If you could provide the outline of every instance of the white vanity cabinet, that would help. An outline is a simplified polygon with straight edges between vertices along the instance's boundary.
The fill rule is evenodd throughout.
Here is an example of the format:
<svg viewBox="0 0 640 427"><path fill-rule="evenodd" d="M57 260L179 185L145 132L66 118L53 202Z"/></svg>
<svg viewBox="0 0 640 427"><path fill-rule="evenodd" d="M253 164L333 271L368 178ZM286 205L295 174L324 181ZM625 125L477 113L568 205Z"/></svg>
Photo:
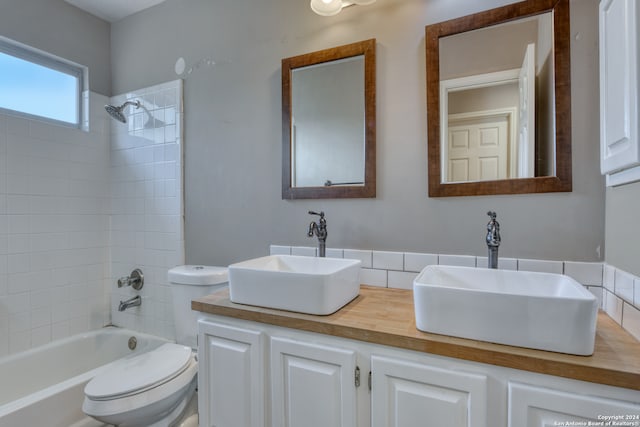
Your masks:
<svg viewBox="0 0 640 427"><path fill-rule="evenodd" d="M509 390L509 427L534 427L580 425L617 425L640 426L640 402L632 402L612 399L596 395L578 394L550 388L515 382L510 382L508 386Z"/></svg>
<svg viewBox="0 0 640 427"><path fill-rule="evenodd" d="M637 0L601 0L599 8L600 88L600 126L601 172L607 175L607 185L610 186L640 180L639 95L640 72L638 62L639 37L640 33L638 30L640 7Z"/></svg>
<svg viewBox="0 0 640 427"><path fill-rule="evenodd" d="M198 324L198 391L199 427L265 427L265 422L265 363L264 344L265 336L261 331L253 329L200 320Z"/></svg>
<svg viewBox="0 0 640 427"><path fill-rule="evenodd" d="M235 427L249 426L280 427L532 427L568 425L581 421L600 421L599 416L626 416L640 426L640 410L640 391L556 377L354 340L214 315L208 316L199 322L199 398L200 426Z"/></svg>
<svg viewBox="0 0 640 427"><path fill-rule="evenodd" d="M487 376L463 371L459 372L435 367L413 361L387 357L374 354L371 358L372 387L371 392L371 427L413 427L418 425L428 427L446 426L451 427L487 427Z"/></svg>
<svg viewBox="0 0 640 427"><path fill-rule="evenodd" d="M325 426L350 427L357 425L356 374L356 351L314 343L307 343L280 337L271 337L270 344L271 390L272 426L327 427Z"/></svg>

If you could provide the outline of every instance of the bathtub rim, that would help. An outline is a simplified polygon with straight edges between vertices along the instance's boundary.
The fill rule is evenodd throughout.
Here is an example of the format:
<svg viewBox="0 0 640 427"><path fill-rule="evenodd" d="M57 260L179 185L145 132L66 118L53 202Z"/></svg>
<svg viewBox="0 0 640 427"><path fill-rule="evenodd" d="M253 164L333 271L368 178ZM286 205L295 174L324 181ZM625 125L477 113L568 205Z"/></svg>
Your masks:
<svg viewBox="0 0 640 427"><path fill-rule="evenodd" d="M18 398L0 405L0 421L5 417L16 411L21 410L48 397L69 389L81 383L85 383L112 364L124 358L131 357L142 353L139 352L131 352L131 353L107 363L43 388L27 395ZM115 334L129 336L134 336L147 339L151 342L157 342L160 344L172 341L165 338L132 330L114 325L107 325L102 328L73 335L38 346L27 350L0 358L0 363L5 363L40 352L45 351L49 348L57 347L79 339L85 339L104 334ZM79 401L79 406L83 403Z"/></svg>

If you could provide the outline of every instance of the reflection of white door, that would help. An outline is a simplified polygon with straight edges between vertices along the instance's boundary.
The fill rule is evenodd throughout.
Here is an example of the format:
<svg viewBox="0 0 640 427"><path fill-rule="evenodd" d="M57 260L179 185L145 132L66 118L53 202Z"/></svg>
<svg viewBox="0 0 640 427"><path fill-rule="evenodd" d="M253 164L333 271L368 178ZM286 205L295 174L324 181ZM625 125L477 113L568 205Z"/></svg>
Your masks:
<svg viewBox="0 0 640 427"><path fill-rule="evenodd" d="M476 181L487 180L504 179L508 177L508 137L509 121L506 116L498 117L493 116L484 118L480 117L460 120L450 118L448 129L448 153L447 182Z"/></svg>
<svg viewBox="0 0 640 427"><path fill-rule="evenodd" d="M521 178L528 177L533 177L535 172L535 68L535 44L532 43L527 46L519 76L519 101L520 99L519 118L518 168L517 177Z"/></svg>

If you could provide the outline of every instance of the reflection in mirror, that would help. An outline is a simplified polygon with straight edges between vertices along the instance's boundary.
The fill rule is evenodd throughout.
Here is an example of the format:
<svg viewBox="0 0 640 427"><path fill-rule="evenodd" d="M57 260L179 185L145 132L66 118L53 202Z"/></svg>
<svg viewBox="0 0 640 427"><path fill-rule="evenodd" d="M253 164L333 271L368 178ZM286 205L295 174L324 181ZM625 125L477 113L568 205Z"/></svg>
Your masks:
<svg viewBox="0 0 640 427"><path fill-rule="evenodd" d="M317 187L335 185L364 185L364 149L365 145L364 124L365 109L364 94L364 54L351 58L294 69L291 74L291 127L292 187Z"/></svg>
<svg viewBox="0 0 640 427"><path fill-rule="evenodd" d="M375 39L289 58L282 59L283 113L283 199L306 198L328 198L375 197Z"/></svg>
<svg viewBox="0 0 640 427"><path fill-rule="evenodd" d="M571 191L570 141L570 76L568 30L568 0L530 0L426 27L429 146L429 196L449 196L560 191Z"/></svg>
<svg viewBox="0 0 640 427"><path fill-rule="evenodd" d="M554 85L553 73L548 70L553 68L553 41L551 12L533 17L441 38L440 42L440 94L441 112L442 182L459 182L555 175L554 138L545 130L554 128L555 107L552 102ZM501 50L493 47L502 42ZM549 142L549 149L542 142Z"/></svg>

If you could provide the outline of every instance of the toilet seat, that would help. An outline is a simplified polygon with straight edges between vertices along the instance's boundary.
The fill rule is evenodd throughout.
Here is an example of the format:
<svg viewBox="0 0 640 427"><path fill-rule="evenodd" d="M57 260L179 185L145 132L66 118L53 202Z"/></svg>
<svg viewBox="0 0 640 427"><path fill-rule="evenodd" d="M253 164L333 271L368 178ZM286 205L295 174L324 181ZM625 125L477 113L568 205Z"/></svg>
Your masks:
<svg viewBox="0 0 640 427"><path fill-rule="evenodd" d="M85 395L92 400L100 401L120 398L137 394L156 387L180 375L188 366L192 357L192 349L178 344L166 343L156 349L128 359L123 359L92 379L85 387Z"/></svg>
<svg viewBox="0 0 640 427"><path fill-rule="evenodd" d="M144 420L151 416L160 417L172 411L182 400L187 399L196 386L197 362L191 348L175 344L165 344L159 348L116 364L95 377L85 386L85 397L82 410L87 414L116 425L139 418Z"/></svg>

